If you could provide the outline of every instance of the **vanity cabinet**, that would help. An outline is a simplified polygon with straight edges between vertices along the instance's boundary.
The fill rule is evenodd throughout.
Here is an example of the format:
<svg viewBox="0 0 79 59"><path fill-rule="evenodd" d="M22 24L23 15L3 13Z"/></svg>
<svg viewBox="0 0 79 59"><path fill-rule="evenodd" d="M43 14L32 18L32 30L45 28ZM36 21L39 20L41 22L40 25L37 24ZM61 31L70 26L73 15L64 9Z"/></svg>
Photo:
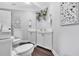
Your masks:
<svg viewBox="0 0 79 59"><path fill-rule="evenodd" d="M45 48L50 49L52 49L53 45L52 44L53 40L52 39L52 32L50 33L37 33L37 45L38 45Z"/></svg>
<svg viewBox="0 0 79 59"><path fill-rule="evenodd" d="M9 39L1 39L0 42L0 56L11 56L12 46L12 40L8 38Z"/></svg>

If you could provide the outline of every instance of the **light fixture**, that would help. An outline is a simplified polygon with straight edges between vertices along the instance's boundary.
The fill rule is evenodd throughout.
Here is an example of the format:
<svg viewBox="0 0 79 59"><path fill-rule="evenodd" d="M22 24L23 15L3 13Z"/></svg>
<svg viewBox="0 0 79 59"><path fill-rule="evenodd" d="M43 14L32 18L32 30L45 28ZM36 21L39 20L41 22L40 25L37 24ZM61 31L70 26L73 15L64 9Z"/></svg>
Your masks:
<svg viewBox="0 0 79 59"><path fill-rule="evenodd" d="M12 3L13 6L17 5L15 4L17 3Z"/></svg>
<svg viewBox="0 0 79 59"><path fill-rule="evenodd" d="M30 4L32 2L25 2L26 4Z"/></svg>

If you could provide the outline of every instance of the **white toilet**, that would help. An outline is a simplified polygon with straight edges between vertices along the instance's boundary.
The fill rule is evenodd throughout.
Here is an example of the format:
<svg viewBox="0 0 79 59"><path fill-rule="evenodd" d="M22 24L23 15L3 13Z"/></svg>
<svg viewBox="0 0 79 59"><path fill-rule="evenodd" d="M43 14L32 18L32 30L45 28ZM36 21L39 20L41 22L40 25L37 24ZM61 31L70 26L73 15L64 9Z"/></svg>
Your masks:
<svg viewBox="0 0 79 59"><path fill-rule="evenodd" d="M12 52L14 56L31 56L32 53L34 49L34 45L30 43L29 43L27 44L26 44L19 46L15 48L14 48L13 52Z"/></svg>
<svg viewBox="0 0 79 59"><path fill-rule="evenodd" d="M24 43L26 44L22 44L14 48L13 47L12 56L31 56L32 53L34 49L35 45L32 43L28 41L26 41L19 39L15 39L12 35L11 39L14 41L12 42L16 44L17 42L17 44L22 43L26 42Z"/></svg>

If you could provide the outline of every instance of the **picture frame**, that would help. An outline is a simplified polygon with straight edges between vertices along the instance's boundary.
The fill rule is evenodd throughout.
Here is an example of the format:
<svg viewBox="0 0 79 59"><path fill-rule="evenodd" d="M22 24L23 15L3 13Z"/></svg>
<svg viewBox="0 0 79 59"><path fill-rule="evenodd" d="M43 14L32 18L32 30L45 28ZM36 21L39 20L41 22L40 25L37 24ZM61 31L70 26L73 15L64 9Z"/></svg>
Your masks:
<svg viewBox="0 0 79 59"><path fill-rule="evenodd" d="M61 2L60 7L60 12L61 22L60 22L62 26L70 25L79 24L78 13L79 15L78 10L78 2Z"/></svg>

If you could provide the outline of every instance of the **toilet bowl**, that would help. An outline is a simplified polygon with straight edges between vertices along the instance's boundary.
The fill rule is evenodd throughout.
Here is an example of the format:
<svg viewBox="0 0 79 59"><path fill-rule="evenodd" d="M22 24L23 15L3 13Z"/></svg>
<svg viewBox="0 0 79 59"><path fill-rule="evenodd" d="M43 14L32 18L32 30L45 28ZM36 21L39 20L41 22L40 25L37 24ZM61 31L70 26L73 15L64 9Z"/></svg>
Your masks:
<svg viewBox="0 0 79 59"><path fill-rule="evenodd" d="M22 45L21 45L13 49L15 50L13 51L15 55L22 56L31 56L32 53L34 49L34 45L30 43Z"/></svg>

